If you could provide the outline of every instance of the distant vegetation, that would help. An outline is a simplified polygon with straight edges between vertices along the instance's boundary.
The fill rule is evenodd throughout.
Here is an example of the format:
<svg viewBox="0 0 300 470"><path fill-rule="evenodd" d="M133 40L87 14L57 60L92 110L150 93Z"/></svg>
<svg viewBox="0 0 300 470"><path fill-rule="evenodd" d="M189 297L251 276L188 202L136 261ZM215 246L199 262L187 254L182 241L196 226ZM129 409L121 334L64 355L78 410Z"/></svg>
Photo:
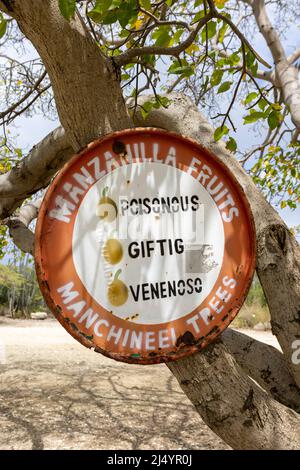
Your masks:
<svg viewBox="0 0 300 470"><path fill-rule="evenodd" d="M0 315L7 315L14 318L25 317L29 317L30 313L39 310L47 311L45 304L37 283L34 267L31 258L27 256L23 256L17 260L7 265L0 264Z"/></svg>
<svg viewBox="0 0 300 470"><path fill-rule="evenodd" d="M242 328L250 328L254 327L257 323L266 323L270 322L270 315L265 296L258 278L255 274L249 293L245 302L242 308L232 324L232 326Z"/></svg>

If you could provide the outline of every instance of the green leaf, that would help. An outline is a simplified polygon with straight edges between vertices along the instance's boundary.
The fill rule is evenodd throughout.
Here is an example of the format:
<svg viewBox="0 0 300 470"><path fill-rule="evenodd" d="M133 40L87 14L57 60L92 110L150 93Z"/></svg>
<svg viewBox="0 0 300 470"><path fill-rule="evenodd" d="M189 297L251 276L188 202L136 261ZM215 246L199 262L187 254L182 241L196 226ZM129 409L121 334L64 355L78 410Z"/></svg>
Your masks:
<svg viewBox="0 0 300 470"><path fill-rule="evenodd" d="M282 110L282 106L277 102L275 103L274 103L270 106L272 106L272 110L273 109L276 111L280 111Z"/></svg>
<svg viewBox="0 0 300 470"><path fill-rule="evenodd" d="M281 206L281 209L285 208L287 206L287 202L285 201L281 201L280 208Z"/></svg>
<svg viewBox="0 0 300 470"><path fill-rule="evenodd" d="M115 8L120 5L115 5L115 2L112 2L108 0L97 0L95 5L93 9L92 10L88 12L88 16L95 22L97 23L101 23L104 15L110 10Z"/></svg>
<svg viewBox="0 0 300 470"><path fill-rule="evenodd" d="M135 1L133 0L129 0L126 2L121 2L120 6L117 11L117 14L118 20L122 28L125 28L129 23L129 22L137 17L137 11L135 5Z"/></svg>
<svg viewBox="0 0 300 470"><path fill-rule="evenodd" d="M199 21L199 20L205 16L205 11L204 10L198 11L194 17L194 18L191 23L191 25L193 25Z"/></svg>
<svg viewBox="0 0 300 470"><path fill-rule="evenodd" d="M70 18L74 16L76 7L76 0L59 0L59 6L61 13L68 22Z"/></svg>
<svg viewBox="0 0 300 470"><path fill-rule="evenodd" d="M7 27L7 21L4 19L3 19L0 24L0 38L1 38L5 35Z"/></svg>
<svg viewBox="0 0 300 470"><path fill-rule="evenodd" d="M194 73L194 69L190 66L179 66L175 68L174 67L171 71L170 69L169 71L170 74L185 75L183 76L188 77L190 76Z"/></svg>
<svg viewBox="0 0 300 470"><path fill-rule="evenodd" d="M140 4L142 7L143 8L149 11L150 9L151 11L151 0L140 0Z"/></svg>
<svg viewBox="0 0 300 470"><path fill-rule="evenodd" d="M258 66L258 61L256 60L252 66L251 65L250 70L254 76L257 74Z"/></svg>
<svg viewBox="0 0 300 470"><path fill-rule="evenodd" d="M218 37L218 41L219 43L223 43L224 38L227 30L228 28L228 27L227 23L223 22L223 24L219 31Z"/></svg>
<svg viewBox="0 0 300 470"><path fill-rule="evenodd" d="M161 47L167 47L170 43L172 39L172 38L169 33L169 28L162 28L164 27L157 29L158 30L154 32L152 36L153 39L156 39L155 45Z"/></svg>
<svg viewBox="0 0 300 470"><path fill-rule="evenodd" d="M174 33L173 37L174 43L178 43L179 42L182 35L184 31L183 29L179 29Z"/></svg>
<svg viewBox="0 0 300 470"><path fill-rule="evenodd" d="M231 65L236 65L240 63L241 59L239 52L235 52L228 57L230 58L228 58Z"/></svg>
<svg viewBox="0 0 300 470"><path fill-rule="evenodd" d="M258 103L258 107L262 110L264 110L268 104L268 102L263 98L262 97Z"/></svg>
<svg viewBox="0 0 300 470"><path fill-rule="evenodd" d="M229 90L232 84L232 82L228 81L224 82L223 82L219 88L217 93L221 93L225 92Z"/></svg>
<svg viewBox="0 0 300 470"><path fill-rule="evenodd" d="M224 73L223 70L217 69L216 68L212 74L211 79L211 84L212 86L216 86L219 85L222 79Z"/></svg>
<svg viewBox="0 0 300 470"><path fill-rule="evenodd" d="M157 95L157 99L154 102L154 108L159 109L162 105L165 109L166 108L170 105L171 101L168 97L159 95Z"/></svg>
<svg viewBox="0 0 300 470"><path fill-rule="evenodd" d="M264 113L262 112L257 111L253 111L248 115L244 117L244 124L250 124L255 122L259 119L264 118L266 117Z"/></svg>
<svg viewBox="0 0 300 470"><path fill-rule="evenodd" d="M207 23L206 27L204 27L201 34L202 42L205 43L207 36L207 39L210 39L215 36L215 35L217 31L217 23L213 21L209 21L211 22Z"/></svg>
<svg viewBox="0 0 300 470"><path fill-rule="evenodd" d="M119 15L118 16L118 11L116 8L115 10L109 11L102 17L101 23L105 25L113 24L117 22L119 19L119 23L120 21L120 17L122 22L122 18L123 20L123 25L125 22L125 25L124 26L120 23L123 28L128 24L127 17L126 15L126 20Z"/></svg>
<svg viewBox="0 0 300 470"><path fill-rule="evenodd" d="M297 207L297 206L294 201L289 200L288 202L288 206L292 209L296 209Z"/></svg>
<svg viewBox="0 0 300 470"><path fill-rule="evenodd" d="M92 10L88 12L88 15L94 22L104 24L115 24L118 20L122 28L124 28L129 24L131 20L136 18L137 12L135 4L135 0L125 0L127 1L115 0L110 1L108 0L97 0L96 4Z"/></svg>
<svg viewBox="0 0 300 470"><path fill-rule="evenodd" d="M249 70L254 63L255 59L255 58L254 54L250 51L248 51L246 55L246 65L248 69L249 67Z"/></svg>
<svg viewBox="0 0 300 470"><path fill-rule="evenodd" d="M258 97L258 93L256 92L253 92L249 93L244 101L244 104L248 104Z"/></svg>
<svg viewBox="0 0 300 470"><path fill-rule="evenodd" d="M170 100L165 96L163 96L157 95L157 99L152 99L143 103L143 104L140 109L142 116L144 120L146 119L149 113L153 108L158 109L163 106L165 108L169 106L170 102Z"/></svg>
<svg viewBox="0 0 300 470"><path fill-rule="evenodd" d="M147 101L142 105L140 109L142 117L145 120L147 117L149 113L153 108L153 102L151 101Z"/></svg>
<svg viewBox="0 0 300 470"><path fill-rule="evenodd" d="M214 133L214 137L215 141L217 141L221 139L224 135L228 134L229 130L226 124L215 129Z"/></svg>
<svg viewBox="0 0 300 470"><path fill-rule="evenodd" d="M282 117L280 113L274 110L274 111L271 112L268 117L268 123L271 130L273 130L277 127L278 127L281 121L282 121Z"/></svg>
<svg viewBox="0 0 300 470"><path fill-rule="evenodd" d="M127 80L131 78L129 74L127 73L125 73L121 75L121 80L123 81Z"/></svg>
<svg viewBox="0 0 300 470"><path fill-rule="evenodd" d="M237 143L235 139L231 137L230 137L226 144L226 148L231 151L234 152L237 150Z"/></svg>

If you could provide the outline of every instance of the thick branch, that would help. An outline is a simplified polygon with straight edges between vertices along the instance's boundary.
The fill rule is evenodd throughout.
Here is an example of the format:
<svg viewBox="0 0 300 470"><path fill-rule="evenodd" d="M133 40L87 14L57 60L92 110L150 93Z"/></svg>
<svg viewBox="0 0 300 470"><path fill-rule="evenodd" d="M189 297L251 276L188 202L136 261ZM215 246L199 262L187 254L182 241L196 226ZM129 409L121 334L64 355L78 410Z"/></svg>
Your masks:
<svg viewBox="0 0 300 470"><path fill-rule="evenodd" d="M207 347L204 351L183 359L166 364L177 379L181 387L192 402L202 418L223 440L236 449L298 449L300 445L300 418L298 414L273 400L245 374L235 362L222 343L218 342Z"/></svg>
<svg viewBox="0 0 300 470"><path fill-rule="evenodd" d="M0 219L9 217L13 212L27 197L48 185L51 179L55 174L71 156L74 152L70 145L66 135L62 128L57 128L43 139L39 144L32 148L29 154L7 173L0 175Z"/></svg>
<svg viewBox="0 0 300 470"><path fill-rule="evenodd" d="M299 59L300 59L300 48L296 49L287 59L289 64L293 64L295 62Z"/></svg>
<svg viewBox="0 0 300 470"><path fill-rule="evenodd" d="M300 413L300 390L289 371L283 355L279 350L238 331L228 328L222 335L222 340L228 350L233 356L238 364L243 370L248 375L273 396L274 399Z"/></svg>
<svg viewBox="0 0 300 470"><path fill-rule="evenodd" d="M26 253L34 254L34 234L29 228L30 223L37 217L42 198L31 202L22 207L17 214L9 219L5 222L9 229L10 236L11 236L16 246L22 251Z"/></svg>

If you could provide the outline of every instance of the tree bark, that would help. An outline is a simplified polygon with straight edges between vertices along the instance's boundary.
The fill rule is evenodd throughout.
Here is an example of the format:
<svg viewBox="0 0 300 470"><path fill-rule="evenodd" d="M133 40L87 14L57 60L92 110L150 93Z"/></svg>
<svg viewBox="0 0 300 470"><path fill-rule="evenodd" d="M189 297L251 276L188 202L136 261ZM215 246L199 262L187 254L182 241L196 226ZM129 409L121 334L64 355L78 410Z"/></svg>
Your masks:
<svg viewBox="0 0 300 470"><path fill-rule="evenodd" d="M300 413L300 390L294 380L288 368L284 357L282 353L274 347L254 339L243 333L227 328L222 335L222 340L230 354L234 357L237 363L243 370L246 374L254 380L276 400L299 413Z"/></svg>
<svg viewBox="0 0 300 470"><path fill-rule="evenodd" d="M275 401L246 376L220 341L213 345L209 345L204 351L180 360L168 363L167 365L178 381L181 387L193 404L198 412L211 429L215 432L227 443L235 449L251 450L256 449L260 450L299 449L300 443L300 418L298 414Z"/></svg>

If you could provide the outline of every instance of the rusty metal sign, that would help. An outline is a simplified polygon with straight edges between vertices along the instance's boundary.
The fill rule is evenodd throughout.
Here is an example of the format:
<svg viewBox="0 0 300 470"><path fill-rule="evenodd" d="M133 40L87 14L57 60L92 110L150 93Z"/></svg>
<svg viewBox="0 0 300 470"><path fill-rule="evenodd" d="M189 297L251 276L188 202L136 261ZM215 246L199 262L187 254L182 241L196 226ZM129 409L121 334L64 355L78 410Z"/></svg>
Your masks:
<svg viewBox="0 0 300 470"><path fill-rule="evenodd" d="M253 276L255 263L255 240L253 220L244 192L234 177L218 158L196 142L175 134L151 128L117 132L91 144L67 164L57 176L45 196L37 221L35 257L37 273L41 289L48 305L58 320L71 335L84 345L117 360L133 363L148 364L174 360L200 350L217 337L235 317L245 298Z"/></svg>

